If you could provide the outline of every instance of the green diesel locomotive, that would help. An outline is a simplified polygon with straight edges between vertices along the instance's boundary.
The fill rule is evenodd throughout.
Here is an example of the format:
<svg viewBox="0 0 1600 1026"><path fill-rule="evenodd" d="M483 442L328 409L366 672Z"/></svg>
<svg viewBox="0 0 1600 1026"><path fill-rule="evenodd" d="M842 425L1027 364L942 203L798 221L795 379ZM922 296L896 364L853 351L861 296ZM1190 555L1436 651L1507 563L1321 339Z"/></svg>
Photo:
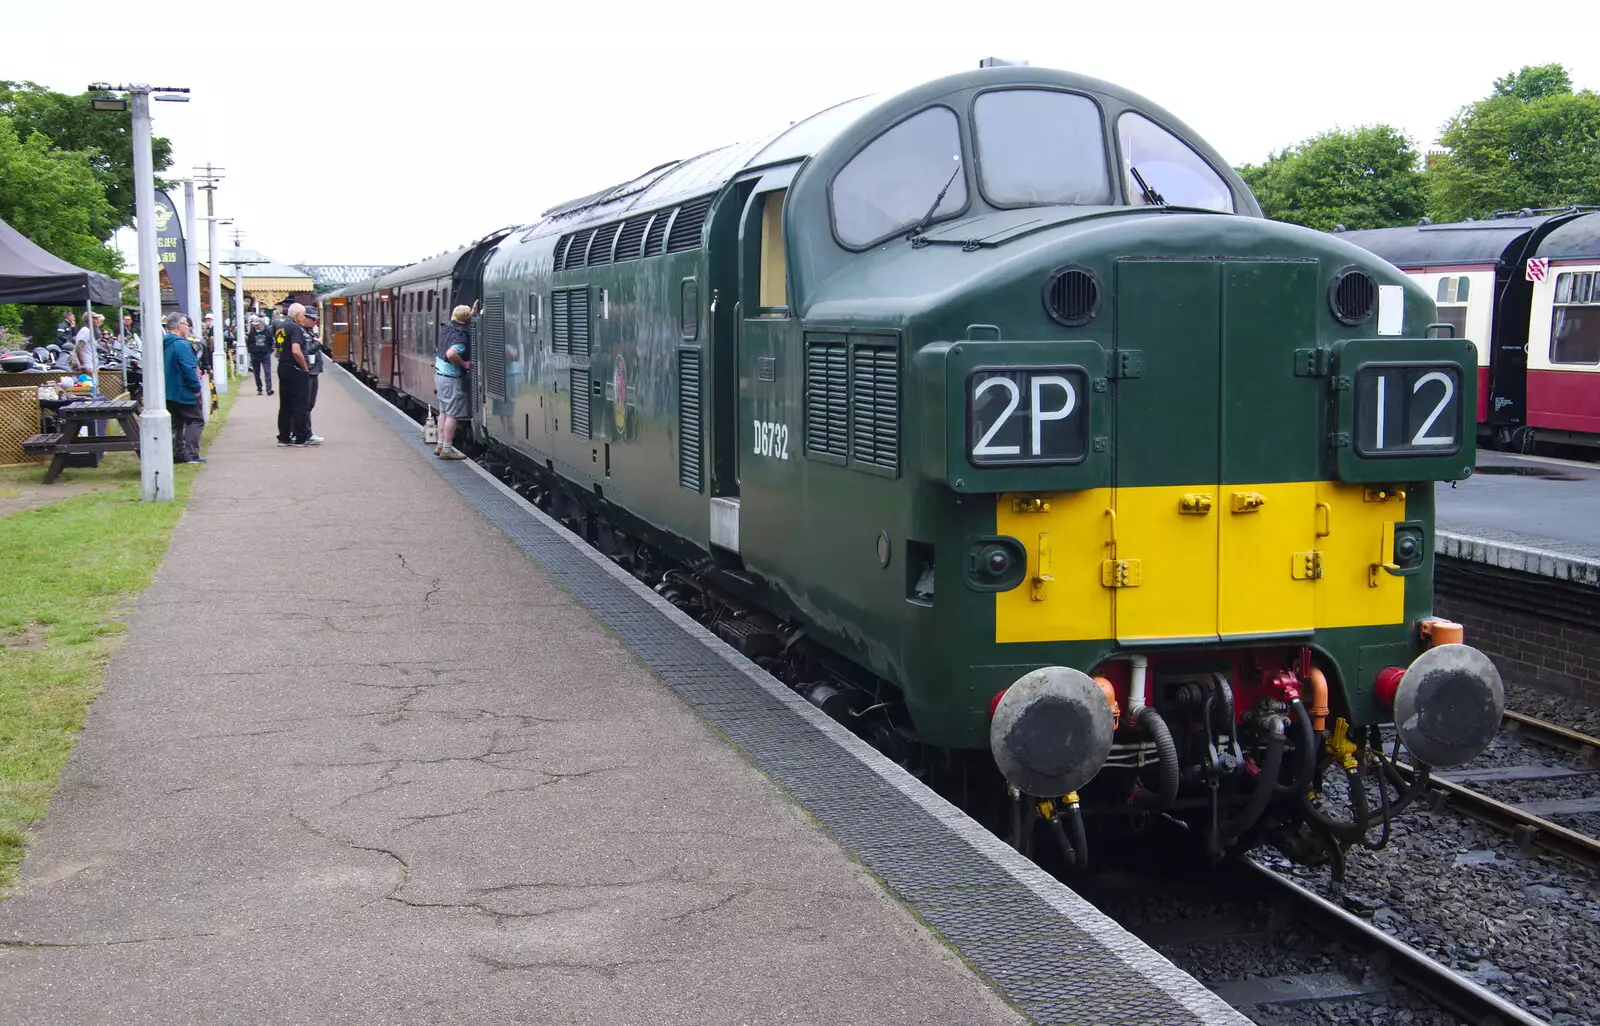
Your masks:
<svg viewBox="0 0 1600 1026"><path fill-rule="evenodd" d="M638 178L550 210L535 225L484 242L456 295L478 294L475 436L490 460L554 513L783 680L1025 845L1048 829L1081 861L1086 835L1135 831L1159 819L1188 828L1214 854L1269 838L1306 858L1361 841L1402 779L1377 730L1392 720L1415 762L1451 766L1480 752L1498 729L1504 693L1492 665L1432 612L1433 482L1467 477L1474 465L1475 354L1467 341L1435 336L1433 300L1395 268L1336 238L1264 219L1246 186L1215 152L1166 111L1112 84L1058 71L999 66L947 76L891 97L848 101L764 138L656 167Z"/></svg>

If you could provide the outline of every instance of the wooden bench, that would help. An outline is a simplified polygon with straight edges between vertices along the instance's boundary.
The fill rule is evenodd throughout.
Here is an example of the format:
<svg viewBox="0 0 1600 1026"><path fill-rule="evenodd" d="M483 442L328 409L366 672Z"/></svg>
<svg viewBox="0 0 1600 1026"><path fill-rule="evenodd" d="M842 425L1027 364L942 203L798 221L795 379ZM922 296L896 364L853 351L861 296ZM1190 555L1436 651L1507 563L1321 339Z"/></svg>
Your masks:
<svg viewBox="0 0 1600 1026"><path fill-rule="evenodd" d="M58 433L49 433L45 434L33 434L22 441L23 452L30 454L39 454L54 453L65 439L65 435Z"/></svg>

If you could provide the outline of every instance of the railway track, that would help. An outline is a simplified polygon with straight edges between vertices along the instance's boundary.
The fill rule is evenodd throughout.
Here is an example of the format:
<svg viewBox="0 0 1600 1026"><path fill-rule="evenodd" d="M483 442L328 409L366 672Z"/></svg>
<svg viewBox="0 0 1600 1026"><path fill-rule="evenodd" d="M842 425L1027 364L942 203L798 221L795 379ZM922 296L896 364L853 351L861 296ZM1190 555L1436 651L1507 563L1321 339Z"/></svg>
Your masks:
<svg viewBox="0 0 1600 1026"><path fill-rule="evenodd" d="M1516 712L1505 713L1504 730L1528 741L1573 756L1571 767L1561 770L1514 766L1459 770L1434 775L1430 781L1436 808L1449 808L1513 836L1525 850L1537 849L1565 857L1594 870L1600 870L1600 838L1562 825L1542 813L1552 809L1570 812L1600 811L1600 799L1519 804L1500 800L1470 786L1475 783L1543 780L1593 772L1600 783L1600 739Z"/></svg>

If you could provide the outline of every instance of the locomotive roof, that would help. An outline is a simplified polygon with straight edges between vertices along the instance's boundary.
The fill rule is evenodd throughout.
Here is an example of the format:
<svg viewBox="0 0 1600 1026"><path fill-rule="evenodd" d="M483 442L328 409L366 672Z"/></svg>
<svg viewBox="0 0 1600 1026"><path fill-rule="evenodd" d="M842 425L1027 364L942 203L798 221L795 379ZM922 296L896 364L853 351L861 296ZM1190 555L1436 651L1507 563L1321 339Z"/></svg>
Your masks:
<svg viewBox="0 0 1600 1026"><path fill-rule="evenodd" d="M1555 259L1600 258L1600 213L1587 213L1556 228L1542 241L1537 251L1537 256Z"/></svg>
<svg viewBox="0 0 1600 1026"><path fill-rule="evenodd" d="M1338 233L1337 237L1361 247L1398 266L1497 263L1509 247L1549 220L1547 215L1363 230Z"/></svg>
<svg viewBox="0 0 1600 1026"><path fill-rule="evenodd" d="M1004 66L958 72L893 93L869 95L844 101L760 138L715 149L687 159L661 164L633 179L550 208L541 214L541 222L525 238L541 233L546 224L553 230L568 231L581 224L618 218L636 210L647 210L713 192L744 170L802 160L823 149L874 110L894 103L909 112L944 95L975 86L1035 85L1072 89L1114 97L1148 113L1174 130L1216 167L1230 166L1186 126L1158 106L1118 86L1092 77L1054 69L1019 66Z"/></svg>

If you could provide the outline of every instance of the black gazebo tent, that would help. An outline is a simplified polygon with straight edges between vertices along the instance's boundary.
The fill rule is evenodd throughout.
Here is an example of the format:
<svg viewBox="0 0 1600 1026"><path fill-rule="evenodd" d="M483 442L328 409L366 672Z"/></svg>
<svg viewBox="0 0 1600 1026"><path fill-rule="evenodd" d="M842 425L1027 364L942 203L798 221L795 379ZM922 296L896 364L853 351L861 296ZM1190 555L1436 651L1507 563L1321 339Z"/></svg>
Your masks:
<svg viewBox="0 0 1600 1026"><path fill-rule="evenodd" d="M5 222L0 220L0 303L31 304L74 304L94 303L109 306L119 305L121 297L121 286L109 276L77 267L52 255L29 240Z"/></svg>

